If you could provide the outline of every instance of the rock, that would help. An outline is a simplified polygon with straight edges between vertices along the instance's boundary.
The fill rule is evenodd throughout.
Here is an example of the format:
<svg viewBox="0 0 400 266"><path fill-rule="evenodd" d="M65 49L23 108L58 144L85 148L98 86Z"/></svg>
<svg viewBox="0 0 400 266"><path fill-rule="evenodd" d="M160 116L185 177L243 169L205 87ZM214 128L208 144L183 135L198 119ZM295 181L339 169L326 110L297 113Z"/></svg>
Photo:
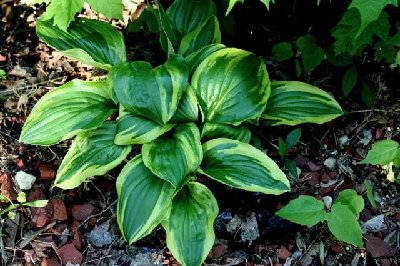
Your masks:
<svg viewBox="0 0 400 266"><path fill-rule="evenodd" d="M260 236L259 232L258 225L256 218L256 214L253 212L252 211L251 215L244 220L241 225L241 241L243 242L247 241L251 241L255 240Z"/></svg>
<svg viewBox="0 0 400 266"><path fill-rule="evenodd" d="M15 189L13 180L10 174L6 173L4 173L0 175L0 179L1 193L3 195L9 199L14 201L15 200L17 199L17 194Z"/></svg>
<svg viewBox="0 0 400 266"><path fill-rule="evenodd" d="M387 243L381 239L380 238L369 235L368 236L367 234L365 244L366 242L366 248L367 252L371 254L371 256L375 258L382 257L391 257L395 255L396 254L396 250Z"/></svg>
<svg viewBox="0 0 400 266"><path fill-rule="evenodd" d="M16 164L19 169L24 169L26 167L25 163L23 159L18 159Z"/></svg>
<svg viewBox="0 0 400 266"><path fill-rule="evenodd" d="M308 173L304 173L302 179L305 179L309 185L313 187L320 183L320 173L318 172L310 172Z"/></svg>
<svg viewBox="0 0 400 266"><path fill-rule="evenodd" d="M324 164L328 169L332 170L335 170L336 168L337 160L335 158L331 157L327 158L324 162Z"/></svg>
<svg viewBox="0 0 400 266"><path fill-rule="evenodd" d="M362 226L362 230L364 233L369 232L379 232L385 230L387 227L384 220L385 216L383 214L374 217L365 222Z"/></svg>
<svg viewBox="0 0 400 266"><path fill-rule="evenodd" d="M96 209L93 205L89 204L83 204L81 205L73 205L71 210L73 218L77 220L78 221L84 221L90 217L92 215L96 213Z"/></svg>
<svg viewBox="0 0 400 266"><path fill-rule="evenodd" d="M330 245L329 248L332 251L336 253L341 254L344 252L344 249L342 245L338 243L334 243Z"/></svg>
<svg viewBox="0 0 400 266"><path fill-rule="evenodd" d="M226 226L227 233L228 232L234 234L235 234L240 226L241 226L242 222L241 218L239 216L235 215L229 222Z"/></svg>
<svg viewBox="0 0 400 266"><path fill-rule="evenodd" d="M50 181L54 179L55 177L55 171L51 165L49 164L42 164L39 166L40 176L41 174L41 179L44 180Z"/></svg>
<svg viewBox="0 0 400 266"><path fill-rule="evenodd" d="M83 246L83 240L81 232L78 230L76 230L73 235L73 239L72 242L74 245L78 250L82 250Z"/></svg>
<svg viewBox="0 0 400 266"><path fill-rule="evenodd" d="M27 70L18 65L16 65L8 74L12 76L14 76L23 78L27 76Z"/></svg>
<svg viewBox="0 0 400 266"><path fill-rule="evenodd" d="M73 264L81 264L83 260L83 255L78 251L74 245L75 244L70 243L65 245L60 248L59 248L57 252L62 261L62 264L65 265L69 262Z"/></svg>
<svg viewBox="0 0 400 266"><path fill-rule="evenodd" d="M30 190L35 182L36 181L36 177L23 171L18 171L15 177L16 185L22 190Z"/></svg>
<svg viewBox="0 0 400 266"><path fill-rule="evenodd" d="M342 135L344 136L339 137L338 142L340 147L343 147L349 143L349 137L346 135Z"/></svg>
<svg viewBox="0 0 400 266"><path fill-rule="evenodd" d="M67 211L66 207L64 203L61 199L53 199L49 201L51 202L50 203L53 207L53 219L56 220L63 221L68 219Z"/></svg>
<svg viewBox="0 0 400 266"><path fill-rule="evenodd" d="M61 266L60 262L57 259L53 258L44 258L41 262L41 266Z"/></svg>
<svg viewBox="0 0 400 266"><path fill-rule="evenodd" d="M226 245L221 243L214 246L210 252L209 257L211 257L213 259L217 259L221 258L224 254L226 249Z"/></svg>
<svg viewBox="0 0 400 266"><path fill-rule="evenodd" d="M32 189L27 196L27 201L32 202L30 201L42 200L46 199L46 195L44 193L42 189L35 185Z"/></svg>
<svg viewBox="0 0 400 266"><path fill-rule="evenodd" d="M90 243L97 247L101 247L106 246L112 243L115 238L114 234L110 231L110 222L108 221L102 224L98 225L97 224L94 228L89 234L88 239Z"/></svg>
<svg viewBox="0 0 400 266"><path fill-rule="evenodd" d="M289 257L290 257L292 253L284 246L282 244L280 248L278 251L278 258L284 260L285 260Z"/></svg>
<svg viewBox="0 0 400 266"><path fill-rule="evenodd" d="M31 217L31 221L34 226L38 228L41 228L47 225L51 220L53 216L53 210L51 205L49 203L46 207L36 208L37 207L32 207L31 210L32 215Z"/></svg>

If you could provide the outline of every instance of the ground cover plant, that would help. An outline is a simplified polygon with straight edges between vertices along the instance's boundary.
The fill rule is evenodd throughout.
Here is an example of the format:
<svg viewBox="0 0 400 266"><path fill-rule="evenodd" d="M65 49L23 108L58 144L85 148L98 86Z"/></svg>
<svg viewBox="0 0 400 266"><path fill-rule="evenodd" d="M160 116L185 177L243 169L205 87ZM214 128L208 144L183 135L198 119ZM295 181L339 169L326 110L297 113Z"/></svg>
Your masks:
<svg viewBox="0 0 400 266"><path fill-rule="evenodd" d="M129 20L121 1L114 0L105 5L97 1L52 1L34 8L37 17L47 5L46 13L35 21L36 31L28 31L35 49L38 79L55 88L47 92L47 88L21 96L12 108L10 91L0 91L0 160L1 164L0 187L3 198L3 218L9 212L14 224L23 223L25 215L38 232L28 226L28 238L22 234L16 252L25 254L25 261L39 262L40 258L57 256L62 263L82 263L82 253L87 264L124 265L130 260L118 256L115 249L135 250L139 247L162 249L157 260L159 265L200 265L207 258L207 263L240 265L245 262L269 265L277 263L310 265L371 262L371 255L379 266L386 259L393 263L396 213L398 134L385 129L389 123L395 124L395 106L387 108L396 98L380 98L389 93L382 75L369 75L368 64L380 64L380 70L396 69L397 42L389 42L397 33L396 22L393 18L397 3L389 1L373 8L376 15L365 18L368 7L354 1L339 4L328 1L309 1L303 7L321 10L312 25L301 14L300 5L281 1L209 1L197 2L181 0L141 4L132 15L134 19L128 25L117 19ZM25 69L2 64L5 55L24 65L24 49L0 54L0 89L8 86ZM21 170L41 177L23 189L28 198L10 193L11 173ZM340 29L345 32L362 32L353 40L363 43L356 52L339 51L335 32ZM319 27L318 21L328 8L333 15L328 30ZM51 245L55 252L43 251L44 236L49 233L58 240ZM6 250L1 246L2 258L9 259L9 237L7 232L0 241L6 240ZM54 66L62 69L63 81L52 83ZM4 39L7 44L22 33L14 29ZM55 210L65 202L67 208L63 217ZM389 49L394 57L384 59L378 54ZM136 263L141 253L125 253ZM0 226L5 233L10 227L8 218ZM394 139L376 142L368 154L369 143L382 138ZM262 13L272 21L255 22ZM89 208L86 215L80 216L78 207ZM293 25L292 29L285 29L282 19ZM351 15L355 18L348 26L344 20ZM139 265L154 264L154 253L151 262L140 261ZM103 245L93 235L102 233ZM31 112L30 103L40 98ZM369 104L373 104L372 109L358 110ZM379 24L381 28L374 33L370 30ZM36 36L54 50L38 42ZM6 52L14 48L0 45ZM382 16L389 18L387 23L380 21ZM382 42L392 47L381 48ZM65 71L70 64L75 70ZM346 109L345 116L338 102ZM56 230L65 230L60 237ZM253 254L242 258L240 253ZM69 12L57 12L66 7ZM8 10L9 2L1 10ZM11 165L11 158L19 158Z"/></svg>
<svg viewBox="0 0 400 266"><path fill-rule="evenodd" d="M40 145L51 145L71 137L76 136L57 173L55 185L61 188L70 189L77 187L89 177L104 174L121 163L131 151L131 145L143 145L140 153L126 164L117 179L118 204L117 217L122 234L129 243L133 243L147 235L160 223L166 231L167 245L176 259L183 265L201 265L214 244L213 224L218 212L218 204L210 190L196 180L196 175L204 175L226 185L250 191L278 195L290 190L289 181L277 164L265 154L249 144L251 133L249 125L261 123L269 125L295 125L308 122L323 123L341 115L342 111L337 102L327 93L313 86L299 82L271 82L264 62L257 56L244 50L226 47L220 43L220 30L213 1L204 1L200 4L184 0L177 0L165 12L159 4L155 9L149 6L156 14L159 25L161 46L168 55L167 62L154 68L149 63L141 61L126 62L124 42L120 33L106 22L84 19L77 19L70 23L67 30L58 28L53 19L45 16L37 22L37 34L44 41L64 54L88 64L109 71L108 77L105 81L89 82L74 80L48 93L40 99L25 122L20 139L24 143Z"/></svg>

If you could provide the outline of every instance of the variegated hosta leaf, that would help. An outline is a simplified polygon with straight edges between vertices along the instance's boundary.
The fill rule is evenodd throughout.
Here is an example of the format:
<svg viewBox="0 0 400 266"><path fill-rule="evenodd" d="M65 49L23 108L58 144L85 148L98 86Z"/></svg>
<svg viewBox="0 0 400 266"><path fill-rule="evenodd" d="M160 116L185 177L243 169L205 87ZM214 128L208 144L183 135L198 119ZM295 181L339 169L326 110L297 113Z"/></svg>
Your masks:
<svg viewBox="0 0 400 266"><path fill-rule="evenodd" d="M182 36L187 34L203 24L210 16L217 15L215 4L213 0L204 0L200 1L186 0L175 0L171 6L167 10L167 14L171 19L175 27Z"/></svg>
<svg viewBox="0 0 400 266"><path fill-rule="evenodd" d="M170 138L165 137L157 139L150 143L142 145L142 153L144 164L157 176L171 183L174 187L179 188L186 179L187 175L197 170L201 162L203 154L200 139L200 133L197 127L194 123L188 123L176 127L173 136Z"/></svg>
<svg viewBox="0 0 400 266"><path fill-rule="evenodd" d="M265 154L251 145L237 141L223 138L207 141L203 146L203 160L201 166L201 171L211 178L224 184L237 188L255 192L278 195L290 190L290 185L288 180L285 175L276 163Z"/></svg>
<svg viewBox="0 0 400 266"><path fill-rule="evenodd" d="M75 135L80 132L92 129L99 126L111 115L117 111L116 107L110 97L110 91L105 81L91 82L86 82L78 80L74 80L49 92L40 99L32 110L24 125L20 138L20 142L39 145L52 145Z"/></svg>
<svg viewBox="0 0 400 266"><path fill-rule="evenodd" d="M116 183L118 198L117 215L117 220L121 231L125 239L131 244L150 233L162 220L168 218L170 211L172 199L176 191L170 184L154 175L143 163L141 155L138 155L125 166L118 177Z"/></svg>
<svg viewBox="0 0 400 266"><path fill-rule="evenodd" d="M178 262L185 266L200 266L207 256L213 246L215 237L213 225L218 212L218 204L212 192L203 185L195 182L191 182L180 191L174 199L171 212L169 218L161 223L166 231L166 237L167 245Z"/></svg>
<svg viewBox="0 0 400 266"><path fill-rule="evenodd" d="M221 44L217 43L219 44L211 44L201 48L194 52L186 56L185 59L189 67L189 71L191 75L192 74L201 62L206 58L213 53L226 47L225 45Z"/></svg>
<svg viewBox="0 0 400 266"><path fill-rule="evenodd" d="M80 61L85 64L108 70L114 65L120 64L126 61L125 44L121 33L108 23L96 20L82 18L78 18L69 25L68 31L65 31L54 25L52 20L38 20L36 26L36 33L45 43L67 56Z"/></svg>
<svg viewBox="0 0 400 266"><path fill-rule="evenodd" d="M261 117L266 125L297 125L303 123L316 123L320 124L331 120L343 114L343 112L340 106L332 96L320 89L306 83L294 81L282 81L280 82L272 82L271 95L268 101L266 109Z"/></svg>
<svg viewBox="0 0 400 266"><path fill-rule="evenodd" d="M221 33L218 20L215 15L210 17L201 25L190 32L182 38L180 46L178 50L178 54L187 55L197 50L210 44L219 43L221 42Z"/></svg>
<svg viewBox="0 0 400 266"><path fill-rule="evenodd" d="M270 82L265 65L260 58L250 52L233 48L225 48L214 53L204 59L195 71L192 78L192 86L197 96L200 105L204 113L206 122L233 124L237 125L245 121L252 119L258 119L264 110L270 93Z"/></svg>
<svg viewBox="0 0 400 266"><path fill-rule="evenodd" d="M175 126L172 124L160 125L153 121L145 117L143 117L124 112L117 122L117 134L115 138L115 144L120 145L142 144L150 142L172 129Z"/></svg>
<svg viewBox="0 0 400 266"><path fill-rule="evenodd" d="M116 123L111 121L107 121L97 129L79 134L75 139L72 145L63 160L57 172L57 175L55 181L55 186L65 189L72 189L80 185L87 178L93 176L98 176L104 174L118 165L124 160L131 150L131 146L119 146L114 144L114 140L116 132Z"/></svg>
<svg viewBox="0 0 400 266"><path fill-rule="evenodd" d="M249 143L251 138L251 132L250 130L246 125L234 126L226 124L209 123L205 123L202 130L201 135L203 141L206 141L211 139L220 138L227 138L240 141L245 143Z"/></svg>
<svg viewBox="0 0 400 266"><path fill-rule="evenodd" d="M176 123L197 122L199 119L199 110L197 100L195 94L189 84L183 95L182 96L176 111L170 121L170 123Z"/></svg>
<svg viewBox="0 0 400 266"><path fill-rule="evenodd" d="M161 5L158 0L154 0L157 4L157 8L154 10L157 12L157 16L160 27L160 44L164 52L168 54L168 55L172 55L176 54L180 41L181 36L177 29L175 27L169 16L167 14ZM151 5L148 5L149 8L152 8Z"/></svg>
<svg viewBox="0 0 400 266"><path fill-rule="evenodd" d="M149 63L143 62L137 62L125 63L115 67L111 70L110 74L114 89L115 95L122 106L128 111L134 114L146 117L161 125L165 125L170 120L177 108L182 95L186 89L189 75L185 60L180 56L172 56L163 64L153 69Z"/></svg>

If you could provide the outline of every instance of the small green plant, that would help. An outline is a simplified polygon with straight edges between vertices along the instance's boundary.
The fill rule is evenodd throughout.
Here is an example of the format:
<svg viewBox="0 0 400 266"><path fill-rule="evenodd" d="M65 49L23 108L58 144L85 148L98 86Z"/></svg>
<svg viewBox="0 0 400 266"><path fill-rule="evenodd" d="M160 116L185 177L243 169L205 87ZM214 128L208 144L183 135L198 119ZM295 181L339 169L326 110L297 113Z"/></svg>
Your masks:
<svg viewBox="0 0 400 266"><path fill-rule="evenodd" d="M285 165L289 172L293 177L297 179L298 177L297 167L295 162L291 159L287 158L286 157L287 152L294 147L299 142L301 135L301 128L297 128L288 133L286 137L286 141L279 137L278 140L279 145L278 148L278 152Z"/></svg>
<svg viewBox="0 0 400 266"><path fill-rule="evenodd" d="M23 207L44 207L48 204L48 200L38 200L29 202L28 203L26 199L26 195L23 191L18 193L17 202L19 203L13 203L13 201L5 196L1 194L0 195L0 201L8 203L6 208L0 209L0 217L1 217L6 214L7 214L9 218L13 219L15 217L17 209Z"/></svg>
<svg viewBox="0 0 400 266"><path fill-rule="evenodd" d="M229 186L244 190L276 195L281 194L290 190L289 180L275 162L265 154L249 144L251 135L250 126L261 123L268 126L283 125L297 125L303 123L323 123L341 115L342 111L339 105L328 93L308 84L293 81L271 82L263 60L248 51L226 47L220 43L220 32L214 2L210 0L199 2L184 0L176 0L165 12L160 4L155 8L147 7L157 20L160 45L168 56L168 61L156 67L144 61L127 62L122 34L105 22L80 18L70 23L67 31L63 31L54 25L54 21L46 15L37 22L37 34L45 42L67 56L108 71L107 79L94 82L75 80L49 92L39 100L26 121L20 137L20 142L39 145L51 145L75 136L74 141L56 173L55 186L65 189L76 188L89 177L102 175L124 161L131 152L133 145L141 145L141 151L122 168L116 183L118 196L117 219L123 236L131 244L147 235L161 223L166 232L167 245L181 265L200 266L212 247L214 240L213 224L218 212L218 204L210 190L198 181L197 176L202 175Z"/></svg>
<svg viewBox="0 0 400 266"><path fill-rule="evenodd" d="M7 74L4 70L0 69L0 78L6 77Z"/></svg>
<svg viewBox="0 0 400 266"><path fill-rule="evenodd" d="M361 227L358 222L358 217L364 206L364 199L356 193L356 191L349 189L347 189L340 192L329 210L326 210L326 206L322 200L318 200L311 196L307 196L303 195L289 202L286 206L279 210L276 214L277 215L292 222L310 227L326 220L329 231L339 240L361 247L363 246Z"/></svg>
<svg viewBox="0 0 400 266"><path fill-rule="evenodd" d="M400 168L400 144L393 140L389 140L384 140L378 141L372 145L372 148L368 152L366 158L358 163L362 163L376 165L381 165L387 172L387 178L390 182L394 182L400 180L400 174L398 174L396 178L395 172L392 167Z"/></svg>

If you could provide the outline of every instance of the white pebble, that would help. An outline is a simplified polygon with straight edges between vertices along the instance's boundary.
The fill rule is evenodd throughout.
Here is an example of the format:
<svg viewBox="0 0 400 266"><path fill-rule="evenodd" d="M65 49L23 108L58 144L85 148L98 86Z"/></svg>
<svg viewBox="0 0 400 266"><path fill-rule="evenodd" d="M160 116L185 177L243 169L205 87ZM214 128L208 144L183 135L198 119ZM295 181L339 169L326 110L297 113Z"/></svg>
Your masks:
<svg viewBox="0 0 400 266"><path fill-rule="evenodd" d="M27 190L31 189L36 179L36 177L23 171L18 171L15 177L15 179L16 183L19 189L22 190Z"/></svg>

